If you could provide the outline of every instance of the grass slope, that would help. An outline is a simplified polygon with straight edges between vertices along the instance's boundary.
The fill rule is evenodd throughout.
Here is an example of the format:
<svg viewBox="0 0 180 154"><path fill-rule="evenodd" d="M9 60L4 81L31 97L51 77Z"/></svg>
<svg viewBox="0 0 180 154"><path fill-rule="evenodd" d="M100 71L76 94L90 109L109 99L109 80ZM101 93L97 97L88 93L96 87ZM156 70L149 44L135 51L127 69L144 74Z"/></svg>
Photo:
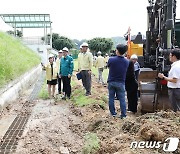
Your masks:
<svg viewBox="0 0 180 154"><path fill-rule="evenodd" d="M2 32L0 32L0 87L1 87L11 80L12 80L18 77L35 66L39 63L40 63L40 57L35 53L25 46L18 40L7 34Z"/></svg>

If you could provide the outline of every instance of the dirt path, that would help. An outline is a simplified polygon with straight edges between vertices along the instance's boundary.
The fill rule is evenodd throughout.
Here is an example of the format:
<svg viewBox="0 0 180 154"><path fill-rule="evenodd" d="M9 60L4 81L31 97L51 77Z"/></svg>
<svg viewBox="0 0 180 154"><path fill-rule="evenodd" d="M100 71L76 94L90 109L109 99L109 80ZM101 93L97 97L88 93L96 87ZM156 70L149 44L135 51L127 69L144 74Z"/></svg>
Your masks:
<svg viewBox="0 0 180 154"><path fill-rule="evenodd" d="M63 148L67 148L70 153L80 153L82 149L83 141L83 136L80 136L82 135L75 132L77 131L72 131L78 128L74 128L81 124L81 119L72 114L69 108L70 103L61 101L56 105L55 106L54 101L48 101L50 100L45 101L39 100L33 109L32 114L28 122L25 130L17 148L16 154L25 153L44 153L48 154L55 153L61 153Z"/></svg>

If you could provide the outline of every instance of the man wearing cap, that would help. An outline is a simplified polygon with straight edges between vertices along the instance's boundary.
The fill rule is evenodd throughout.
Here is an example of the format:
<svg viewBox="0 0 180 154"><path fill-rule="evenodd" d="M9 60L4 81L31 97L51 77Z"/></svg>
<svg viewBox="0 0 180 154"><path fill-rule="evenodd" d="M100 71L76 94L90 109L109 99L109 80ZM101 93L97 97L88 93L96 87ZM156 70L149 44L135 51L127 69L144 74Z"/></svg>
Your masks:
<svg viewBox="0 0 180 154"><path fill-rule="evenodd" d="M91 71L93 63L93 58L92 53L88 51L88 45L87 43L83 43L82 46L82 54L81 65L81 69L82 81L84 86L86 90L86 94L84 95L88 96L91 95Z"/></svg>
<svg viewBox="0 0 180 154"><path fill-rule="evenodd" d="M125 93L125 85L126 73L129 65L129 61L123 56L127 50L127 46L120 44L118 44L116 48L116 54L117 56L109 58L108 65L107 65L109 68L108 82L109 100L109 109L112 116L115 117L117 114L115 108L114 101L115 95L115 93L118 99L119 99L121 111L121 116L120 114L121 119L125 118L126 116L126 110Z"/></svg>
<svg viewBox="0 0 180 154"><path fill-rule="evenodd" d="M109 58L108 54L106 52L105 57L105 67L107 70L107 65Z"/></svg>
<svg viewBox="0 0 180 154"><path fill-rule="evenodd" d="M56 62L58 73L59 75L60 65L61 59L63 55L63 54L62 50L59 50L58 52L58 56L56 60ZM61 77L60 79L58 75L58 93L61 94L61 88L62 90L61 85Z"/></svg>
<svg viewBox="0 0 180 154"><path fill-rule="evenodd" d="M66 96L69 100L70 99L71 93L71 77L73 72L74 66L73 59L72 57L68 55L69 51L67 47L65 47L62 49L63 53L63 57L61 58L60 69L59 73L59 77L61 77L63 84L63 89L65 93L64 97L62 98L65 99L66 99Z"/></svg>
<svg viewBox="0 0 180 154"><path fill-rule="evenodd" d="M98 56L96 60L95 67L99 68L98 69L98 73L99 75L98 79L98 83L102 82L103 85L104 83L103 76L102 75L104 68L105 64L105 60L104 57L101 56L101 51L98 51L97 56Z"/></svg>
<svg viewBox="0 0 180 154"><path fill-rule="evenodd" d="M57 83L57 78L58 72L56 63L54 61L54 56L53 54L49 54L48 59L49 59L49 63L45 65L42 64L44 70L46 70L46 77L48 86L48 90L49 98L51 98L51 95L54 99L55 89L55 87ZM51 89L52 87L52 91Z"/></svg>
<svg viewBox="0 0 180 154"><path fill-rule="evenodd" d="M136 54L132 54L134 55L131 55L130 59L133 61L134 65L134 69L136 80L138 81L139 72L140 70L140 66L137 60L138 60L138 58Z"/></svg>

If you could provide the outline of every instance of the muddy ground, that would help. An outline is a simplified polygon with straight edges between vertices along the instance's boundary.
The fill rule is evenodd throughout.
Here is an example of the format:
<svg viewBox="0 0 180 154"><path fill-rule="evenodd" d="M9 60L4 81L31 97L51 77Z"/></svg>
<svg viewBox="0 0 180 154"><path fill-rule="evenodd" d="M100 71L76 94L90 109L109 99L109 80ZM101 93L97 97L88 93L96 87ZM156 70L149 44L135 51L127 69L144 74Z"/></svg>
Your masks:
<svg viewBox="0 0 180 154"><path fill-rule="evenodd" d="M123 120L119 118L114 118L109 115L107 100L104 100L105 106L97 103L91 104L87 106L81 107L76 106L72 100L63 101L59 99L53 100L54 99L46 100L37 99L30 105L31 115L23 134L20 139L15 154L51 154L68 153L72 154L89 153L85 147L86 142L84 137L89 133L97 134L99 145L99 147L91 150L91 153L106 154L140 154L165 153L162 148L154 149L146 149L130 148L131 142L136 141L160 141L163 143L166 138L171 137L180 137L180 113L168 112L163 111L156 113L152 113L141 115L140 112L135 115L131 113L127 113L127 118ZM93 91L92 95L86 98L92 98L99 101L102 97L107 96L107 88L97 83L93 79ZM21 97L14 106L8 106L1 116L0 119L7 115L23 112L21 107L26 101L26 97ZM74 86L72 91L82 87L81 82L77 81L75 86ZM180 147L173 153L180 154ZM119 111L119 104L116 100L116 106Z"/></svg>

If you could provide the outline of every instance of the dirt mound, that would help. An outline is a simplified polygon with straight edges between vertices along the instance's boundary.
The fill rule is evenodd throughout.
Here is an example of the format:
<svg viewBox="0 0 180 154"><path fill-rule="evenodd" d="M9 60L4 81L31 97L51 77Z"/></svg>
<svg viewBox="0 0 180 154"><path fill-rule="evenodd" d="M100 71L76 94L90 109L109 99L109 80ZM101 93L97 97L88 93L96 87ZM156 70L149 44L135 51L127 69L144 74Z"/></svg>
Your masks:
<svg viewBox="0 0 180 154"><path fill-rule="evenodd" d="M106 108L104 104L92 104L88 106L91 110L93 112L97 112L99 110L103 111L103 110L107 109Z"/></svg>
<svg viewBox="0 0 180 154"><path fill-rule="evenodd" d="M164 132L159 128L151 124L146 124L142 125L142 126L139 133L140 133L140 138L141 136L144 140L159 141L163 141L165 138L165 134L166 136L165 132Z"/></svg>
<svg viewBox="0 0 180 154"><path fill-rule="evenodd" d="M104 123L103 119L100 119L96 120L89 125L87 129L89 131L95 131L99 129L100 129L100 128L103 124Z"/></svg>
<svg viewBox="0 0 180 154"><path fill-rule="evenodd" d="M118 152L120 152L121 153L126 151L128 153L132 153L130 148L128 148L129 146L129 142L132 141L132 137L131 137L127 134L121 134L117 135L111 138L108 138L110 139L103 142L101 142L101 149L97 152L101 154L108 153L112 154ZM119 151L120 150L122 151Z"/></svg>
<svg viewBox="0 0 180 154"><path fill-rule="evenodd" d="M139 129L140 129L141 125L136 123L135 121L127 121L123 124L122 129L124 133L129 133L134 134L138 133Z"/></svg>
<svg viewBox="0 0 180 154"><path fill-rule="evenodd" d="M162 112L154 113L149 113L144 115L137 118L136 117L136 121L140 123L142 125L141 129L143 138L147 139L147 140L152 138L152 139L156 140L157 139L163 140L165 138L173 136L178 137L180 137L180 126L179 119L180 119L178 111L177 113L175 113L171 111L170 112L160 111ZM143 133L146 131L148 131L148 133Z"/></svg>
<svg viewBox="0 0 180 154"><path fill-rule="evenodd" d="M72 104L71 103L70 108L71 111L74 115L79 116L83 116L82 110L80 108L76 107Z"/></svg>

